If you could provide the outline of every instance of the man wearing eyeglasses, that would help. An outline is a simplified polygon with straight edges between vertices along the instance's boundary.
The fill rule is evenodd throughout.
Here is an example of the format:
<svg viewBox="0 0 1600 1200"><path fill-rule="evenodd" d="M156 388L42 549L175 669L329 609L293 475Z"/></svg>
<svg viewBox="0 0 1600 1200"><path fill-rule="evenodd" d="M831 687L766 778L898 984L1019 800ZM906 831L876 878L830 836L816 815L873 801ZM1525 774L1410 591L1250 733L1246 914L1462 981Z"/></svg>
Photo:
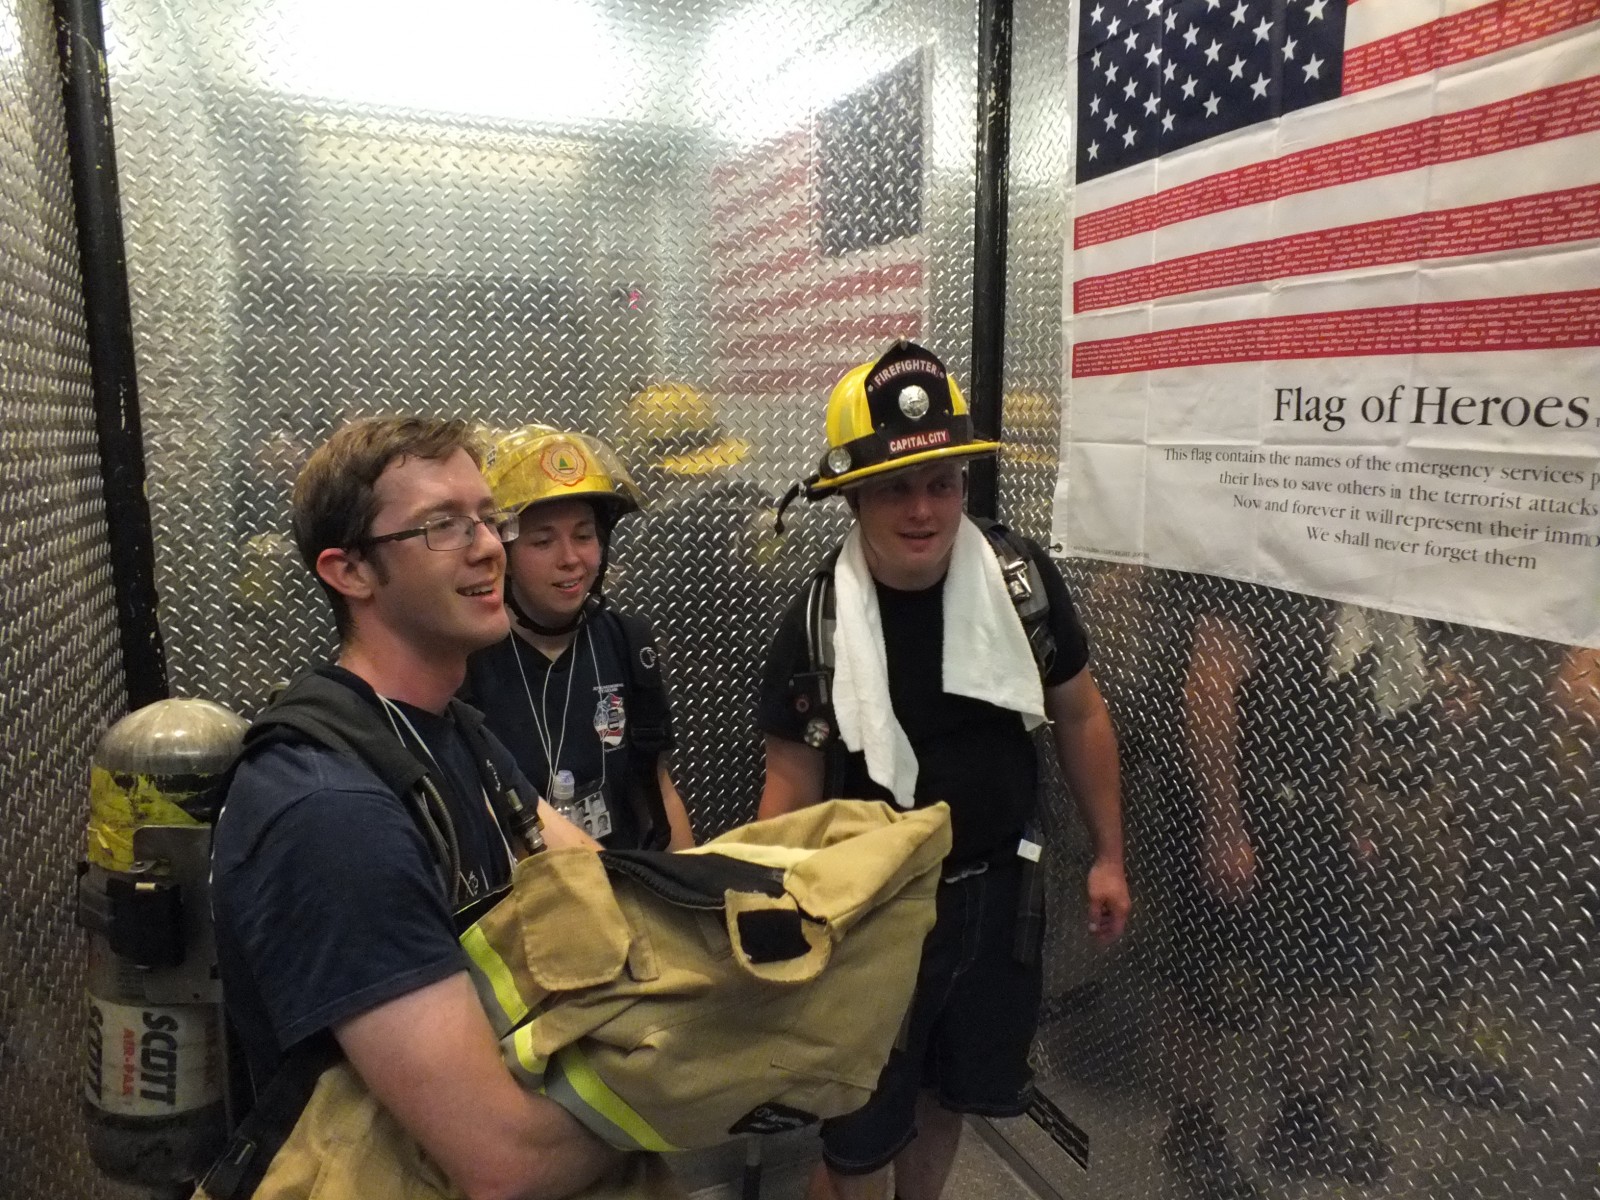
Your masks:
<svg viewBox="0 0 1600 1200"><path fill-rule="evenodd" d="M517 535L516 517L497 511L464 422L417 418L374 418L346 425L312 455L294 486L293 523L298 549L330 601L341 642L337 660L304 674L256 720L246 740L215 830L213 872L218 958L230 1017L243 1045L246 1077L258 1103L227 1157L234 1178L266 1165L322 1065L344 1057L380 1102L466 1195L473 1197L565 1197L590 1184L615 1156L553 1102L523 1090L509 1073L467 974L457 935L507 883L516 857L543 848L594 845L539 798L477 715L454 700L470 653L506 638L504 543ZM206 1187L213 1196L244 1194L219 1163Z"/></svg>

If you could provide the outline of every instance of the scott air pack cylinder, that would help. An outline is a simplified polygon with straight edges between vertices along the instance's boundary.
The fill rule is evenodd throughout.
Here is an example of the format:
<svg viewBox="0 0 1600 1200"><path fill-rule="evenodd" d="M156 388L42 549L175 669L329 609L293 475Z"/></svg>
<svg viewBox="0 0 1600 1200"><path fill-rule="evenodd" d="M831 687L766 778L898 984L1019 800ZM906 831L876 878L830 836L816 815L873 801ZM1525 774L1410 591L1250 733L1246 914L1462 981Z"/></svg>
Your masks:
<svg viewBox="0 0 1600 1200"><path fill-rule="evenodd" d="M192 698L151 703L115 723L100 741L91 766L87 859L80 872L78 921L88 932L85 1088L87 1134L91 1158L99 1169L117 1180L140 1187L166 1189L197 1177L221 1148L226 1135L224 1048L208 889L210 830L219 798L216 786L237 752L248 722L220 705Z"/></svg>

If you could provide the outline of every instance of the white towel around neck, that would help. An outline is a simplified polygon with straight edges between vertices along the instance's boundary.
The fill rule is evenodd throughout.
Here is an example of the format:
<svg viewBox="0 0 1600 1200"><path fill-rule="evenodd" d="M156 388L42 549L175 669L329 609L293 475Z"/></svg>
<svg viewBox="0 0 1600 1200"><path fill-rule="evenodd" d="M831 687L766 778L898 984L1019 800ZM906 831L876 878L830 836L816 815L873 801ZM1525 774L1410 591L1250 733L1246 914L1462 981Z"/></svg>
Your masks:
<svg viewBox="0 0 1600 1200"><path fill-rule="evenodd" d="M1042 683L1022 623L1007 592L998 561L985 536L970 519L962 519L943 586L942 684L944 692L975 699L1018 712L1030 731L1045 721ZM885 643L876 589L865 558L858 526L847 535L835 567L834 710L841 738L851 751L863 752L870 777L891 792L900 807L913 806L918 770L917 758L893 710L888 683Z"/></svg>

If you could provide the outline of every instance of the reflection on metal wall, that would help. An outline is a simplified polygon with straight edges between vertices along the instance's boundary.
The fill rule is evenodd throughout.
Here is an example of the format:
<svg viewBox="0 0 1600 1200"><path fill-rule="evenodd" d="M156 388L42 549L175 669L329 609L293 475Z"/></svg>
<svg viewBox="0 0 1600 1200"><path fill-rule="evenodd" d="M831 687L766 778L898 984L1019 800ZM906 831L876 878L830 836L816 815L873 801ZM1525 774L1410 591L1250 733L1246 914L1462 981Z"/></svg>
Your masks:
<svg viewBox="0 0 1600 1200"><path fill-rule="evenodd" d="M0 1L0 360L0 626L5 630L0 712L0 982L0 1197L21 1199L45 1195L110 1196L87 1160L79 1117L83 1021L81 933L73 926L74 863L81 857L89 756L98 736L122 705L122 679L105 528L53 23L46 5Z"/></svg>
<svg viewBox="0 0 1600 1200"><path fill-rule="evenodd" d="M780 545L763 508L817 458L827 382L899 333L928 337L962 370L970 318L975 16L969 5L869 1L528 5L509 0L477 12L498 47L527 46L538 70L499 75L474 27L427 3L370 29L353 1L222 0L177 22L157 0L110 0L108 18L164 629L174 687L250 712L273 683L329 647L332 626L285 538L287 486L308 448L348 415L427 408L505 425L535 420L580 426L624 447L659 511L618 536L615 590L657 620L678 694L680 773L698 825L710 832L753 813L759 765L749 726L756 661L785 593L838 522L838 515L798 516L799 534Z"/></svg>
<svg viewBox="0 0 1600 1200"><path fill-rule="evenodd" d="M1172 572L1075 560L1066 569L1095 645L1094 671L1120 728L1136 920L1117 952L1096 956L1080 934L1082 841L1058 784L1051 804L1058 904L1046 1011L1035 1055L1045 1090L1091 1133L1093 1169L1087 1180L1039 1131L1016 1123L1006 1133L1065 1194L1096 1196L1550 1198L1593 1194L1600 1151L1600 978L1600 652L1350 607L1276 590ZM1001 475L1003 513L1035 536L1047 536L1057 450L1043 417L1061 403L1061 302L1070 138L1063 6L1026 1L1018 6L1006 435L1015 445Z"/></svg>

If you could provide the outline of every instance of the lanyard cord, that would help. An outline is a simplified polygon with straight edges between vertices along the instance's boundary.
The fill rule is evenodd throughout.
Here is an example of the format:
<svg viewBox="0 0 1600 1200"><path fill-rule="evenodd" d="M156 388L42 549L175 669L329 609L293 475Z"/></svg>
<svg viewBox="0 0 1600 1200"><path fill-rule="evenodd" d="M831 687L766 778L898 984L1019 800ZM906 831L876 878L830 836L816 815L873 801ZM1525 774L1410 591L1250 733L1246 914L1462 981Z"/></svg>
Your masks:
<svg viewBox="0 0 1600 1200"><path fill-rule="evenodd" d="M423 798L419 813L448 874L446 887L452 910L459 901L461 868L459 842L452 815L429 777L425 773L420 785ZM378 696L397 740L404 744L405 740L396 721L396 716L438 771L439 763L404 713L386 697Z"/></svg>
<svg viewBox="0 0 1600 1200"><path fill-rule="evenodd" d="M573 663L569 663L567 683L559 736L553 752L548 724L543 715L548 701L548 686L553 662L547 662L542 686L540 703L536 705L533 700L520 645L521 639L514 634L513 652L518 666L530 712L547 764L547 777L546 796L553 794L558 760L564 745L570 707L576 655Z"/></svg>
<svg viewBox="0 0 1600 1200"><path fill-rule="evenodd" d="M424 809L422 814L437 843L442 844L445 858L457 881L461 875L461 855L457 830L448 806L431 780L424 776L422 783L425 794L437 810L438 818L443 825L442 833ZM395 718L403 724L415 742L427 756L441 778L445 777L444 768L403 710L386 697L378 696L398 741L405 742ZM480 779L480 795L493 826L499 835L506 853L508 865L515 866L515 857L491 803L488 792ZM452 907L458 902L458 883L453 883L451 889Z"/></svg>
<svg viewBox="0 0 1600 1200"><path fill-rule="evenodd" d="M417 745L421 748L435 768L442 773L442 768L431 749L420 735L404 712L392 701L385 697L379 696L395 736L403 742L405 739L396 723L396 719L403 724Z"/></svg>
<svg viewBox="0 0 1600 1200"><path fill-rule="evenodd" d="M596 737L600 744L600 752L601 774L600 786L603 794L607 783L607 748L597 728ZM597 691L602 686L593 636L588 634L588 648L590 652L592 669Z"/></svg>
<svg viewBox="0 0 1600 1200"><path fill-rule="evenodd" d="M526 672L520 638L513 634L514 642L513 649L533 722L546 758L547 768L547 796L552 793L567 730L573 681L576 671L576 650L568 669L568 676L559 737L552 755L550 730L543 716L548 699L548 685L552 663L547 663L539 704L535 704ZM601 684L591 622L585 622L580 631L589 651L596 686ZM607 782L606 748L602 740L600 748L601 775L600 784L603 792Z"/></svg>

